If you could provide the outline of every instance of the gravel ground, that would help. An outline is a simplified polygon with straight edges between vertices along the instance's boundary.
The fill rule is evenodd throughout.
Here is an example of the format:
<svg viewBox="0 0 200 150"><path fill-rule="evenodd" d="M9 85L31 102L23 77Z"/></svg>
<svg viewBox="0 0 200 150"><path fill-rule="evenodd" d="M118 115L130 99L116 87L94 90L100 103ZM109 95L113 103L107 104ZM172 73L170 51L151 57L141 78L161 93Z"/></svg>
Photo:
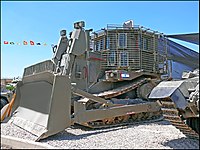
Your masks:
<svg viewBox="0 0 200 150"><path fill-rule="evenodd" d="M187 138L185 135L173 126L167 121L163 120L158 122L150 123L146 123L116 127L104 129L93 130L89 130L86 128L77 125L66 129L63 131L55 135L42 140L39 142L48 144L57 148L72 149L199 149L199 141L197 140ZM1 135L7 135L24 139L35 140L36 138L35 136L11 124L7 123L1 123Z"/></svg>
<svg viewBox="0 0 200 150"><path fill-rule="evenodd" d="M1 149L13 149L12 146L4 145L1 144Z"/></svg>

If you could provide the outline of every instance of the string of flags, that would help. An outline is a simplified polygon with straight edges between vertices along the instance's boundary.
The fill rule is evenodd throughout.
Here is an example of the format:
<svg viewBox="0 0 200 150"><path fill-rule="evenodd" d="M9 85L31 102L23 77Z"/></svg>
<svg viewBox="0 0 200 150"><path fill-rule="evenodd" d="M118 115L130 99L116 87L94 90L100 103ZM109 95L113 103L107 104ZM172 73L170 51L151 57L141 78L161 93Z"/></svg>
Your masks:
<svg viewBox="0 0 200 150"><path fill-rule="evenodd" d="M28 45L35 46L33 45L42 46L47 46L47 43L43 42L45 43L37 42L35 42L31 40L29 41L25 41L25 39L22 43L18 42L6 41L4 41L4 44L7 45ZM51 43L51 45L52 45L52 44Z"/></svg>

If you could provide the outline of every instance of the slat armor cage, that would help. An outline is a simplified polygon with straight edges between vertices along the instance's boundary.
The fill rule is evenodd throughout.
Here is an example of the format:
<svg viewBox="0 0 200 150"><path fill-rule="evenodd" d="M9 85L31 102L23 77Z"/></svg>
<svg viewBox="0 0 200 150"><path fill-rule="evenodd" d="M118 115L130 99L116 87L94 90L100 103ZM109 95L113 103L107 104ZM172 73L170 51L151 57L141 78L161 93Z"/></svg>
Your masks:
<svg viewBox="0 0 200 150"><path fill-rule="evenodd" d="M101 69L110 70L116 69L121 70L119 69L135 71L138 70L142 70L145 72L167 74L168 67L167 60L167 40L162 33L145 28L141 26L125 27L118 25L107 25L107 28L102 29L98 31L94 32L91 38L90 48L94 51L100 51L102 59L101 64Z"/></svg>

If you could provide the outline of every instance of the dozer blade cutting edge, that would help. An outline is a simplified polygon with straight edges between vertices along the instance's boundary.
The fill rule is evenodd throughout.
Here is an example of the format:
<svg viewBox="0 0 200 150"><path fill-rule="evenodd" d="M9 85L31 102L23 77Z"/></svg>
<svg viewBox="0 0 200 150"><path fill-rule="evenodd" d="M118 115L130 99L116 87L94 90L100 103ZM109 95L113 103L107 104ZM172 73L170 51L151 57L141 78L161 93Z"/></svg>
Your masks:
<svg viewBox="0 0 200 150"><path fill-rule="evenodd" d="M24 77L22 81L17 85L16 98L13 108L13 115L10 121L14 124L32 133L38 137L37 141L44 138L57 133L63 130L71 125L71 85L69 77L65 75L59 75L53 74L49 72L44 72Z"/></svg>

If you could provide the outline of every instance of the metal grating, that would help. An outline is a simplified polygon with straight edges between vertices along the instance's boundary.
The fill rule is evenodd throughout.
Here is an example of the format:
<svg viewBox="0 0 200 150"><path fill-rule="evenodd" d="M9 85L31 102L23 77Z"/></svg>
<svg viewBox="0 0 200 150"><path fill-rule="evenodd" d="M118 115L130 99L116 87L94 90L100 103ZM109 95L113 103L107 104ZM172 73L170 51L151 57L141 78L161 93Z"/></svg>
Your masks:
<svg viewBox="0 0 200 150"><path fill-rule="evenodd" d="M114 25L107 25L107 29L103 29L99 31L95 32L94 36L92 36L92 40L93 48L91 44L93 51L100 51L103 59L106 60L101 62L101 68L106 70L113 69L141 70L148 72L158 73L160 69L165 70L164 68L167 58L167 46L166 39L163 35L159 33L143 27L137 26L130 28L125 28L120 26Z"/></svg>
<svg viewBox="0 0 200 150"><path fill-rule="evenodd" d="M50 60L46 60L46 61L41 62L30 66L24 69L24 73L23 76L25 76L32 75L32 74L46 71L55 72L56 68L55 64Z"/></svg>

